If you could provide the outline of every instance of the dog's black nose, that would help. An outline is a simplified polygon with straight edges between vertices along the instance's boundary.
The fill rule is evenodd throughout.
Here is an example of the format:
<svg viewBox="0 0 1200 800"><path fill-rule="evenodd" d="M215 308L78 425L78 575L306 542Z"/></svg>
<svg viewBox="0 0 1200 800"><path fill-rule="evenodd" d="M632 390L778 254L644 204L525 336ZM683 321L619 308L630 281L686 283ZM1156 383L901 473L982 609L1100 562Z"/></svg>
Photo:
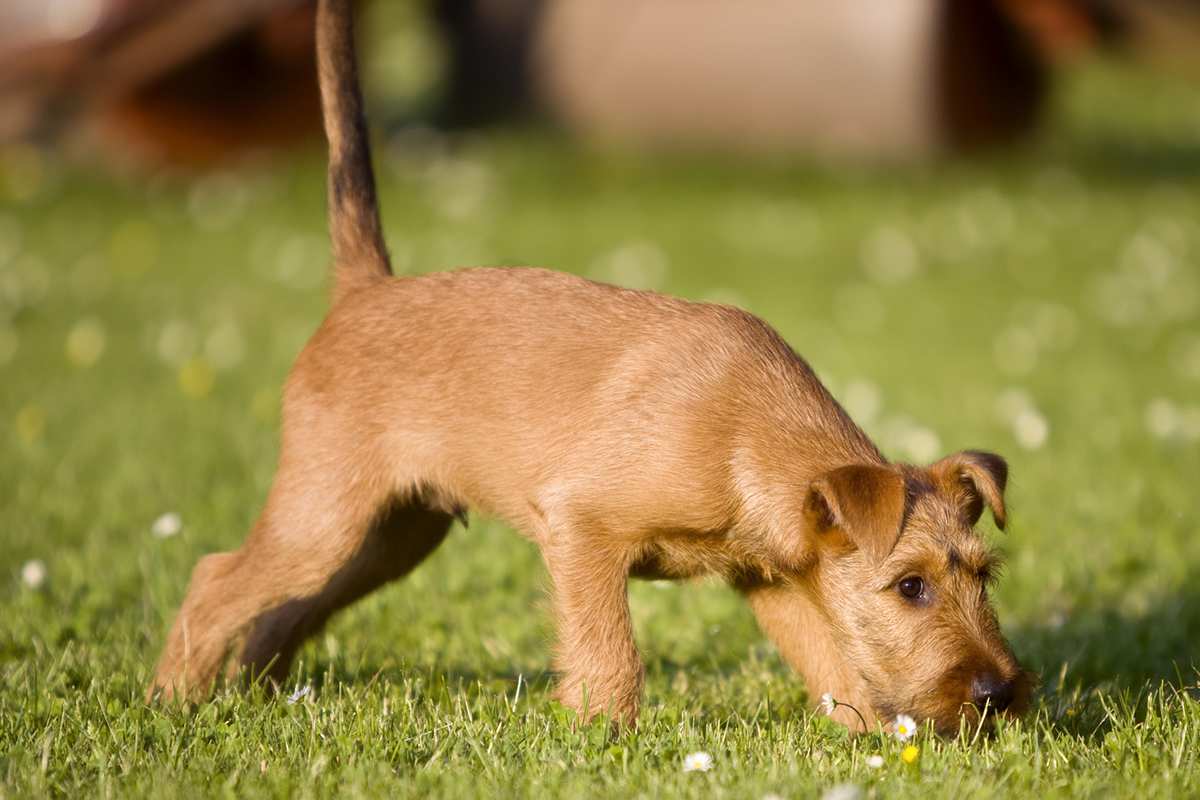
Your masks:
<svg viewBox="0 0 1200 800"><path fill-rule="evenodd" d="M986 672L975 676L972 685L972 701L981 711L986 707L989 711L1000 712L1007 710L1014 700L1015 690L1015 681L1006 681L994 673Z"/></svg>

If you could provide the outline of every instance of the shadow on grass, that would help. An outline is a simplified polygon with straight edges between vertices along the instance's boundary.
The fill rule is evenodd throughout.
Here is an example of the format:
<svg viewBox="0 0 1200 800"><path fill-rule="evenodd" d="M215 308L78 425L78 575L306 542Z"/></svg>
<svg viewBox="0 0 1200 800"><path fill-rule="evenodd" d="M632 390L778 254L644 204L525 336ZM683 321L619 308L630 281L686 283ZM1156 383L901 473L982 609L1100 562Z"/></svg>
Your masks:
<svg viewBox="0 0 1200 800"><path fill-rule="evenodd" d="M349 663L343 659L330 660L322 657L291 671L290 679L299 683L311 685L316 690L346 686L364 688L374 684L401 685L415 677L421 678L429 688L436 692L446 691L472 698L482 693L492 694L502 689L511 694L519 682L523 691L548 692L553 685L553 675L549 670L479 669L459 664L407 664L396 660L383 664L368 662Z"/></svg>
<svg viewBox="0 0 1200 800"><path fill-rule="evenodd" d="M1177 683L1180 677L1194 683L1194 668L1200 665L1200 575L1184 581L1184 591L1165 596L1139 614L1109 608L1081 609L1057 625L1045 624L1015 629L1011 637L1018 652L1041 673L1046 684L1066 666L1067 677L1088 686L1101 685L1123 688L1134 688L1161 681Z"/></svg>
<svg viewBox="0 0 1200 800"><path fill-rule="evenodd" d="M1120 135L1097 134L1084 137L1065 156L1065 160L1081 172L1098 177L1131 182L1148 182L1190 180L1200 177L1200 138L1184 138L1149 140Z"/></svg>
<svg viewBox="0 0 1200 800"><path fill-rule="evenodd" d="M1041 676L1043 696L1059 703L1068 693L1077 699L1095 691L1135 693L1165 684L1178 687L1197 685L1200 665L1200 577L1183 582L1186 590L1167 596L1138 614L1104 607L1079 610L1058 624L1045 623L1013 628L1009 635L1022 661ZM525 691L546 695L551 692L554 675L547 669L522 670L499 666L494 669L450 663L359 662L318 657L292 673L293 680L310 683L317 689L340 685L361 686L380 682L400 685L417 674L430 689L473 697L482 693L513 692L519 680ZM718 679L736 674L750 655L739 647L716 648L699 660L676 659L666 654L651 654L646 660L647 673L671 685L678 674Z"/></svg>
<svg viewBox="0 0 1200 800"><path fill-rule="evenodd" d="M1200 574L1181 582L1181 588L1136 613L1102 605L1082 608L1060 621L1015 626L1008 633L1021 660L1042 677L1039 703L1054 731L1087 739L1103 736L1111 725L1102 695L1135 709L1144 709L1145 695L1164 685L1194 691L1200 678ZM521 697L549 698L555 677L545 666L522 669L499 663L487 665L439 659L417 661L331 658L310 655L288 680L311 685L317 690L334 691L340 686L363 690L372 684L401 685L417 677L427 698L439 704L484 697L513 699L519 682ZM663 652L647 652L646 673L659 685L674 686L679 675L707 683L736 676L744 667L751 650L738 646L717 647L698 658L679 658ZM735 691L728 699L735 707L745 702L745 694ZM780 679L791 675L784 667Z"/></svg>
<svg viewBox="0 0 1200 800"><path fill-rule="evenodd" d="M291 681L311 685L316 689L344 685L364 687L374 683L400 684L418 675L429 684L474 694L481 690L492 691L504 685L513 690L519 681L526 690L550 692L556 675L549 669L520 670L516 669L480 669L459 664L443 663L406 664L398 661L382 664L371 662L350 663L346 660L321 657L293 669L290 674ZM731 651L705 658L703 662L681 661L666 657L649 658L645 663L647 675L662 678L670 685L678 674L716 679L732 676L743 667L746 654Z"/></svg>
<svg viewBox="0 0 1200 800"><path fill-rule="evenodd" d="M1200 582L1189 577L1182 591L1167 595L1138 614L1104 607L1079 610L1059 624L1030 625L1010 631L1014 647L1027 666L1041 676L1040 700L1055 730L1087 739L1102 737L1112 725L1110 708L1127 708L1136 719L1144 716L1150 695L1164 689L1183 691L1196 697L1200 687Z"/></svg>

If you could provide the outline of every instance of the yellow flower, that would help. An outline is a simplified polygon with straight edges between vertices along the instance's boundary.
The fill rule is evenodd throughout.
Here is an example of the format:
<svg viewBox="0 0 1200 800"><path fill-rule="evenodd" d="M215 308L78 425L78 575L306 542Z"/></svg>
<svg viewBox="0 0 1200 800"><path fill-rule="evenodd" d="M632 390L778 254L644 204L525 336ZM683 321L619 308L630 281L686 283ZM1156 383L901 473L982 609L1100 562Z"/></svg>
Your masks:
<svg viewBox="0 0 1200 800"><path fill-rule="evenodd" d="M66 340L65 350L70 363L80 367L89 367L95 364L103 353L106 345L106 335L104 327L98 320L89 318L76 323L70 331Z"/></svg>
<svg viewBox="0 0 1200 800"><path fill-rule="evenodd" d="M27 444L32 444L40 439L46 427L47 415L44 409L36 405L26 405L18 413L16 419L16 430L20 439Z"/></svg>
<svg viewBox="0 0 1200 800"><path fill-rule="evenodd" d="M915 763L919 756L920 750L918 746L912 745L907 745L901 753L901 758L904 763L909 764Z"/></svg>
<svg viewBox="0 0 1200 800"><path fill-rule="evenodd" d="M180 387L184 393L192 397L201 398L206 396L212 391L215 380L214 371L206 360L198 358L194 358L185 363L178 373L178 379Z"/></svg>

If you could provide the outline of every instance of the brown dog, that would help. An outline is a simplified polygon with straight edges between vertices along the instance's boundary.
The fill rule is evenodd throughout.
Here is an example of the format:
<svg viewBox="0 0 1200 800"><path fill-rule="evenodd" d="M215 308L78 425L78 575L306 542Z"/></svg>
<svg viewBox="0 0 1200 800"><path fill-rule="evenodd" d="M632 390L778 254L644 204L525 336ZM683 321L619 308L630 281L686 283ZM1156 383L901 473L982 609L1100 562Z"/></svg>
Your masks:
<svg viewBox="0 0 1200 800"><path fill-rule="evenodd" d="M622 289L534 269L477 269L393 279L381 232L354 61L349 0L322 0L318 16L319 73L330 149L329 203L335 270L333 309L297 360L284 391L281 460L266 506L241 550L208 556L199 561L148 695L203 697L235 648L234 667L282 679L299 644L339 608L413 568L439 545L455 517L470 507L498 516L538 542L552 578L560 634L558 699L588 716L603 712L625 722L635 721L643 677L625 596L629 576L680 578L717 573L746 594L765 631L806 679L812 697L827 692L862 711L868 725L902 711L950 730L981 708L1012 712L1024 702L1028 684L999 631L985 592L992 558L972 528L986 503L1003 527L1006 464L993 454L962 452L926 468L889 464L786 343L764 322L741 310ZM857 727L857 717L839 708L839 719Z"/></svg>

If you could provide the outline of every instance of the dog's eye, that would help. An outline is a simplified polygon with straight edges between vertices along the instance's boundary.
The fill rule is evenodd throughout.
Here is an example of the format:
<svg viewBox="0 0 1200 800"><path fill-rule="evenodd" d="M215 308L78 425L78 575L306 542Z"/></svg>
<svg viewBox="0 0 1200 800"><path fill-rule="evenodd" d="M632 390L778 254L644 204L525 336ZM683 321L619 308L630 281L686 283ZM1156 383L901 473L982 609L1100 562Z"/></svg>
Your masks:
<svg viewBox="0 0 1200 800"><path fill-rule="evenodd" d="M903 596L909 599L918 599L924 592L924 583L922 578L915 576L910 576L901 580L898 585L898 589Z"/></svg>

